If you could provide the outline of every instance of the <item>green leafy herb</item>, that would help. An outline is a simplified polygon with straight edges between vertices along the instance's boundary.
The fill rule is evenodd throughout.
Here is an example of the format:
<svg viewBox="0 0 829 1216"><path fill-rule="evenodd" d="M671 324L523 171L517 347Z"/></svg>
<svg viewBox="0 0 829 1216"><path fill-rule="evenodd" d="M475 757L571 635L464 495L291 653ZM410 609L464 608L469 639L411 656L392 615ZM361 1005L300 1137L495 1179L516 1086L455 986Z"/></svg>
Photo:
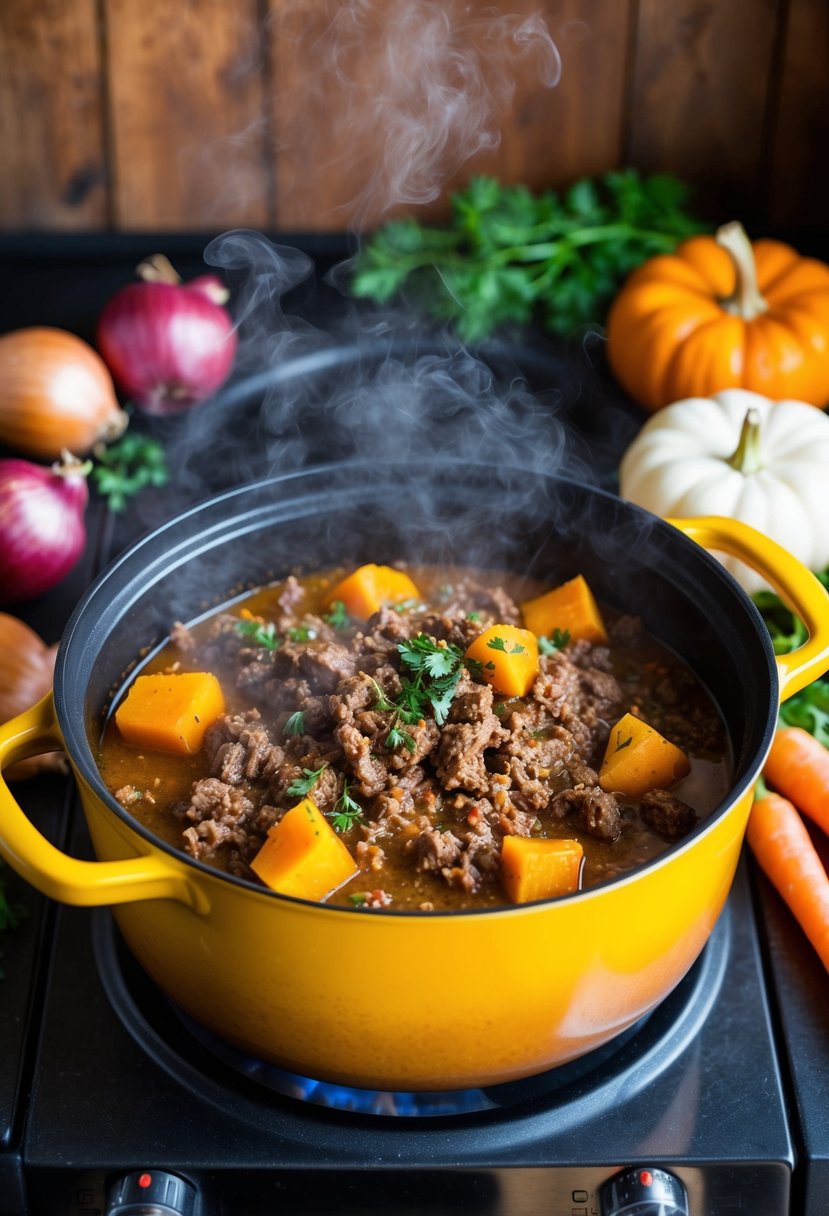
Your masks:
<svg viewBox="0 0 829 1216"><path fill-rule="evenodd" d="M625 740L621 741L621 732L617 732L617 742L615 750L617 752L630 746L633 740L633 736L628 736Z"/></svg>
<svg viewBox="0 0 829 1216"><path fill-rule="evenodd" d="M497 636L490 639L487 643L487 647L494 650L510 654L521 654L526 653L526 648L519 643L515 643L512 648L508 650L503 638Z"/></svg>
<svg viewBox="0 0 829 1216"><path fill-rule="evenodd" d="M376 699L374 708L380 712L392 712L397 708L394 704L390 702L386 696L384 691L377 681L369 677L374 687Z"/></svg>
<svg viewBox="0 0 829 1216"><path fill-rule="evenodd" d="M274 651L279 647L281 640L276 632L275 624L271 622L264 623L256 620L241 619L235 623L234 628L238 634L270 652Z"/></svg>
<svg viewBox="0 0 829 1216"><path fill-rule="evenodd" d="M335 804L333 810L327 814L337 832L343 832L348 830L362 818L362 807L349 795L349 783L345 781L342 793Z"/></svg>
<svg viewBox="0 0 829 1216"><path fill-rule="evenodd" d="M539 636L538 641L539 651L545 655L551 655L563 649L569 643L571 635L569 631L556 628L549 637L543 636Z"/></svg>
<svg viewBox="0 0 829 1216"><path fill-rule="evenodd" d="M359 892L357 893L352 893L348 895L349 900L354 906L361 907L365 906L367 904L369 897L368 893L364 892Z"/></svg>
<svg viewBox="0 0 829 1216"><path fill-rule="evenodd" d="M302 626L292 627L287 630L287 636L292 642L299 643L314 639L316 636L316 632L307 626Z"/></svg>
<svg viewBox="0 0 829 1216"><path fill-rule="evenodd" d="M389 731L385 741L387 747L391 750L393 750L400 746L405 746L412 754L416 749L416 742L412 735L398 726L396 722Z"/></svg>
<svg viewBox="0 0 829 1216"><path fill-rule="evenodd" d="M124 510L128 500L148 486L161 487L169 482L169 471L163 446L158 441L129 430L120 440L109 446L98 445L94 453L96 462L91 473L91 478L98 492L106 501L109 510L116 513Z"/></svg>
<svg viewBox="0 0 829 1216"><path fill-rule="evenodd" d="M412 610L418 606L418 600L412 597L391 605L394 612L403 613Z"/></svg>
<svg viewBox="0 0 829 1216"><path fill-rule="evenodd" d="M402 720L409 724L416 722L431 712L439 726L445 722L464 663L463 651L452 643L439 644L424 634L420 634L406 642L399 643L397 648L403 663L414 673L412 677L403 676L401 693L397 703Z"/></svg>
<svg viewBox="0 0 829 1216"><path fill-rule="evenodd" d="M480 613L476 611L472 611L467 614L466 619L470 621L476 622L480 620Z"/></svg>
<svg viewBox="0 0 829 1216"><path fill-rule="evenodd" d="M349 626L350 618L343 602L339 600L334 600L331 605L331 611L322 617L330 626L336 630L344 630Z"/></svg>
<svg viewBox="0 0 829 1216"><path fill-rule="evenodd" d="M313 770L306 768L302 768L303 777L295 779L287 788L286 792L290 795L302 798L307 796L316 784L327 765L324 763L319 769Z"/></svg>
<svg viewBox="0 0 829 1216"><path fill-rule="evenodd" d="M780 705L779 720L785 726L799 726L813 735L829 749L829 678L823 676L793 695ZM806 641L807 631L802 621L793 614L773 592L765 590L755 593L752 597L767 626L775 654L784 654L796 649ZM817 572L817 578L829 589L829 571Z"/></svg>
<svg viewBox="0 0 829 1216"><path fill-rule="evenodd" d="M477 342L505 323L527 324L538 319L550 331L566 334L588 323L603 323L608 308L627 273L651 256L672 251L679 241L703 228L688 212L686 186L667 173L645 177L631 169L579 180L561 195L550 191L535 195L521 185L502 185L491 177L476 177L452 196L452 219L445 227L425 227L410 217L383 225L365 245L355 261L351 286L353 295L387 304L405 289L414 306L441 319L454 321L463 340Z"/></svg>
<svg viewBox="0 0 829 1216"><path fill-rule="evenodd" d="M305 733L305 715L304 711L297 711L290 715L284 724L283 729L283 735L288 736L297 736Z"/></svg>

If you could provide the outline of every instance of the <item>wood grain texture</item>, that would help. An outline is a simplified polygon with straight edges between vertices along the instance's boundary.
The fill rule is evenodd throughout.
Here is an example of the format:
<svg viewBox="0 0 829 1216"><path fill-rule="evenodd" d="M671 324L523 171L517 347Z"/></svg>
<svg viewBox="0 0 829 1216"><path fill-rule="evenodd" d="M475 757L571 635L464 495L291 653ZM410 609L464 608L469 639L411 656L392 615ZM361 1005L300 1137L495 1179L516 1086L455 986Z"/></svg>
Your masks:
<svg viewBox="0 0 829 1216"><path fill-rule="evenodd" d="M274 68L272 103L276 141L276 223L283 230L367 228L401 210L416 210L423 219L446 213L447 193L475 173L489 173L536 188L561 185L581 175L616 166L620 158L630 0L562 0L558 3L516 0L499 12L486 3L435 3L430 0L367 0L346 4L323 0L270 0L268 27Z"/></svg>
<svg viewBox="0 0 829 1216"><path fill-rule="evenodd" d="M105 0L114 220L120 229L216 230L237 225L266 226L269 218L267 119L263 104L263 66L256 0Z"/></svg>
<svg viewBox="0 0 829 1216"><path fill-rule="evenodd" d="M738 217L749 223L765 199L761 179L775 56L775 41L779 26L781 0L640 0L628 120L627 160L646 171L671 170L695 186L695 199L712 221L724 221Z"/></svg>
<svg viewBox="0 0 829 1216"><path fill-rule="evenodd" d="M0 227L12 229L88 229L107 225L106 177L102 117L101 69L94 0L1 0L0 5Z"/></svg>
<svg viewBox="0 0 829 1216"><path fill-rule="evenodd" d="M821 159L829 143L829 3L825 0L789 0L781 66L779 101L769 160L769 221L774 226L811 228L826 232L829 227L829 178Z"/></svg>

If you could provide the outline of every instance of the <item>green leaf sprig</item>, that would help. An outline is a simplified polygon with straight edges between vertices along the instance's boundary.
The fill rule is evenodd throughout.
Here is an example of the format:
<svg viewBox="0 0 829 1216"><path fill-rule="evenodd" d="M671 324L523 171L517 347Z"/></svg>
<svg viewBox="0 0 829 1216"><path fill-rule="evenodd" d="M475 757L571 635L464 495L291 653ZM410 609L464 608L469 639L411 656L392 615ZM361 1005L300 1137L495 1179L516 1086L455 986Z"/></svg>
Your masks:
<svg viewBox="0 0 829 1216"><path fill-rule="evenodd" d="M327 763L323 763L321 767L315 770L307 768L302 769L302 777L295 778L293 782L288 786L286 791L288 795L303 798L308 796L316 784L325 768L327 767Z"/></svg>
<svg viewBox="0 0 829 1216"><path fill-rule="evenodd" d="M479 342L503 325L539 323L552 332L566 335L587 324L601 324L625 276L649 257L673 251L679 241L704 229L687 210L687 188L669 173L644 177L632 168L580 180L560 195L550 190L536 195L522 185L503 185L491 177L476 177L452 196L452 217L444 227L426 227L409 217L383 225L364 245L353 266L351 289L354 295L382 304L392 302L405 288L408 300L421 312L453 323L463 341Z"/></svg>
<svg viewBox="0 0 829 1216"><path fill-rule="evenodd" d="M341 833L348 830L361 820L363 812L362 807L349 795L349 784L345 781L342 793L335 804L333 810L327 813L336 831Z"/></svg>
<svg viewBox="0 0 829 1216"><path fill-rule="evenodd" d="M782 725L801 727L817 738L823 745L829 748L829 678L823 676L790 697L780 705L779 720ZM785 654L797 648L807 640L807 630L802 621L791 612L775 593L769 590L763 590L755 593L752 597L768 628L775 654ZM818 579L829 589L829 571L817 572Z"/></svg>
<svg viewBox="0 0 829 1216"><path fill-rule="evenodd" d="M160 442L136 432L128 431L120 440L108 446L99 445L94 451L95 461L91 474L91 479L98 493L106 502L108 509L115 514L125 510L128 501L144 488L165 486L169 480L169 470L164 449Z"/></svg>
<svg viewBox="0 0 829 1216"><path fill-rule="evenodd" d="M256 619L241 619L234 623L234 629L242 637L260 647L272 653L280 646L282 640L277 633L274 622L263 622Z"/></svg>

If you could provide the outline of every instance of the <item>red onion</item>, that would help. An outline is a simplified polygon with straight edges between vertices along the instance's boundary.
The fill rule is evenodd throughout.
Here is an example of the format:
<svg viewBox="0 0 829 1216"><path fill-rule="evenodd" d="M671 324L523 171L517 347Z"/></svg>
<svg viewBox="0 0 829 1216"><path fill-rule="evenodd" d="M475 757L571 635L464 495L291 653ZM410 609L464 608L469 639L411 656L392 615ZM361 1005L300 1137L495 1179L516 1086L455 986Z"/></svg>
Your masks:
<svg viewBox="0 0 829 1216"><path fill-rule="evenodd" d="M121 391L140 408L150 414L178 413L206 399L224 383L232 368L237 342L231 319L224 306L229 294L218 278L206 274L183 284L167 259L158 254L137 268L143 282L131 284L118 291L105 307L98 322L97 345Z"/></svg>
<svg viewBox="0 0 829 1216"><path fill-rule="evenodd" d="M84 514L88 498L86 477L91 467L64 451L61 462L48 468L20 459L0 459L0 600L7 602L30 599L51 588L62 579L77 562L87 544Z"/></svg>

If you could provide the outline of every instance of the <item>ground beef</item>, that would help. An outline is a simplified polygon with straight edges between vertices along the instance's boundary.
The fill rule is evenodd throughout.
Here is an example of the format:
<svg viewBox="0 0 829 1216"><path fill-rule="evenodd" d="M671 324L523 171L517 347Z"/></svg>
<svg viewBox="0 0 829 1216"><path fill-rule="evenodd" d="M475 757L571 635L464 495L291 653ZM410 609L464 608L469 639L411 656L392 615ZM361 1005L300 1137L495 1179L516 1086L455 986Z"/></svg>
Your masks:
<svg viewBox="0 0 829 1216"><path fill-rule="evenodd" d="M697 819L695 811L689 806L666 790L656 789L643 794L640 807L640 814L642 819L649 827L660 835L670 840L675 840L687 834L695 826Z"/></svg>
<svg viewBox="0 0 829 1216"><path fill-rule="evenodd" d="M591 835L607 840L617 840L621 832L622 820L619 806L615 797L597 786L587 787L582 786L560 792L551 800L550 809L553 814L561 818L570 815L576 815L584 830Z"/></svg>

